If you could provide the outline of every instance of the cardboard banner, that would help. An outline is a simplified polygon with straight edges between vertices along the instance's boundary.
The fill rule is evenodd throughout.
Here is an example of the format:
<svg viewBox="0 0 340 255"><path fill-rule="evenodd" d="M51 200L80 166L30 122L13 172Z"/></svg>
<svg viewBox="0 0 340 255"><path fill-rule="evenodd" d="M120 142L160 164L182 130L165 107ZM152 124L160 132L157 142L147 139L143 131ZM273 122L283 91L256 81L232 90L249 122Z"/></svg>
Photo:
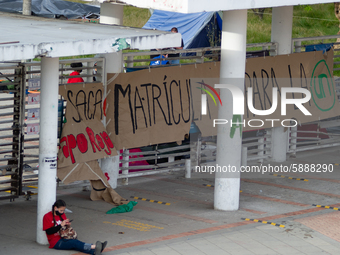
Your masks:
<svg viewBox="0 0 340 255"><path fill-rule="evenodd" d="M108 90L109 91L107 99L108 104L107 117L107 129L110 136L117 149L130 148L134 148L159 143L163 143L184 140L185 135L189 133L192 116L190 104L190 78L199 74L208 77L216 77L218 74L217 69L212 73L213 63L203 65L162 68L117 74L115 79L115 74L108 74Z"/></svg>
<svg viewBox="0 0 340 255"><path fill-rule="evenodd" d="M109 182L108 184L107 179L104 175L101 169L97 160L87 162L83 163L78 163L74 165L66 167L58 168L57 175L60 180L65 184L68 184L76 181L89 180L98 180L102 182L106 187L110 187Z"/></svg>
<svg viewBox="0 0 340 255"><path fill-rule="evenodd" d="M105 176L101 169L97 160L87 162L83 163L78 163L75 165L70 166L61 168L58 168L57 175L60 180L65 184L68 184L77 181L86 180L90 180L91 184L91 192L90 199L93 201L100 200L104 200L104 201L114 205L119 205L128 203L128 200L123 198L116 192L112 189Z"/></svg>
<svg viewBox="0 0 340 255"><path fill-rule="evenodd" d="M295 119L300 123L305 123L317 120L338 116L340 112L340 107L335 90L335 83L333 77L333 60L334 53L332 49L324 54L322 51L308 52L265 58L251 59L247 61L245 88L253 87L253 93L254 107L260 110L270 109L272 100L272 88L278 87L278 106L276 111L267 117L282 119ZM311 94L311 99L302 105L312 114L308 116L302 113L303 112L292 104L287 105L285 117L281 115L281 104L282 88L301 88L308 89ZM286 98L294 99L303 98L302 93L288 93ZM254 115L247 108L244 118L260 117ZM261 77L261 84L256 82L256 77Z"/></svg>
<svg viewBox="0 0 340 255"><path fill-rule="evenodd" d="M64 167L70 166L98 159L117 155L117 152L112 142L101 121L104 113L103 106L103 87L101 83L91 84L73 84L59 87L59 93L67 100L66 115L65 113L66 121L63 127L60 142L60 147L58 155L58 169Z"/></svg>
<svg viewBox="0 0 340 255"><path fill-rule="evenodd" d="M289 119L294 119L299 124L325 119L340 115L340 105L337 98L333 76L333 52L332 50L323 55L322 51L299 53L271 57L247 59L246 70L244 85L245 90L244 95L244 113L243 117L245 125L241 124L243 131L254 130L282 126L282 120L285 126L291 125ZM193 100L193 105L196 113L201 113L195 119L196 124L202 132L202 136L217 135L217 127L213 128L213 120L218 118L218 109L220 105L218 98L209 87L214 88L216 84L232 84L238 80L232 80L195 78L191 80ZM305 115L295 104L287 104L286 109L286 115L282 115L281 103L283 91L282 88L299 88L308 89L311 94L311 99L302 105L312 115ZM275 96L277 101L277 108L271 115L255 115L249 109L250 104L257 110L265 111L272 108L273 102L273 96ZM202 94L207 94L207 115L201 115ZM300 99L306 96L302 93L287 93L287 99ZM252 102L248 101L247 88L252 87ZM230 125L232 117L232 111L230 111L227 125ZM273 88L277 88L277 93L273 95ZM220 89L215 89L219 95ZM209 96L206 91L213 95Z"/></svg>
<svg viewBox="0 0 340 255"><path fill-rule="evenodd" d="M118 206L119 205L126 204L130 201L122 197L114 190L110 187L104 186L103 182L100 180L91 180L91 188L92 186L90 198L92 201L103 200L108 203Z"/></svg>
<svg viewBox="0 0 340 255"><path fill-rule="evenodd" d="M110 137L118 149L127 148L134 148L153 144L179 141L184 139L184 135L188 134L191 122L195 122L203 136L216 135L216 131L213 127L213 119L218 119L218 106L219 102L217 95L210 91L216 102L207 94L207 115L202 115L202 94L208 93L201 89L206 87L201 83L209 83L212 88L219 80L208 80L219 77L220 66L218 62L182 66L158 68L127 73L115 74L108 74L108 93L107 129ZM333 67L333 50L324 54L320 51L268 57L260 57L247 59L246 66L245 82L244 87L253 87L253 105L255 109L262 110L270 109L273 101L272 94L272 88L276 87L278 91L277 97L278 101L277 109L273 114L265 116L258 116L251 113L248 109L247 94L244 93L245 103L244 121L252 119L279 119L280 121L274 121L274 126L281 125L281 120L286 119L295 119L300 123L304 123L336 116L340 113L340 108L335 91L335 85L332 77ZM281 92L284 87L295 88L304 88L309 90L312 96L311 100L304 105L312 115L306 117L295 105L287 105L287 112L286 116L281 116ZM264 125L260 127L251 127L247 125L243 130L251 130L272 127L272 122L264 120ZM287 93L287 98L304 98L303 93Z"/></svg>

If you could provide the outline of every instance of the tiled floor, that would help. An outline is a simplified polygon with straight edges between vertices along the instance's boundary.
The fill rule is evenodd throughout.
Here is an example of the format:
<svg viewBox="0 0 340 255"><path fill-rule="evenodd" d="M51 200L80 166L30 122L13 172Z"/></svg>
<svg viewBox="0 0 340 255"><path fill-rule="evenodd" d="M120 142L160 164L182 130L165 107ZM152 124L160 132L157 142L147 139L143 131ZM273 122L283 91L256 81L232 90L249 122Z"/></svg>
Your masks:
<svg viewBox="0 0 340 255"><path fill-rule="evenodd" d="M338 211L334 211L329 213L321 215L314 216L297 219L295 221L299 222L310 228L323 234L339 242L340 242L340 212Z"/></svg>
<svg viewBox="0 0 340 255"><path fill-rule="evenodd" d="M293 222L284 229L269 225L256 225L252 227L248 226L244 229L236 230L225 233L213 234L205 236L193 237L188 238L178 241L161 244L141 247L132 249L127 249L124 251L106 252L103 254L138 255L174 255L178 254L189 255L194 254L201 255L230 255L252 255L257 254L261 255L266 254L306 254L310 255L317 254L339 254L340 250L340 245L327 239L321 234L308 228L297 222Z"/></svg>

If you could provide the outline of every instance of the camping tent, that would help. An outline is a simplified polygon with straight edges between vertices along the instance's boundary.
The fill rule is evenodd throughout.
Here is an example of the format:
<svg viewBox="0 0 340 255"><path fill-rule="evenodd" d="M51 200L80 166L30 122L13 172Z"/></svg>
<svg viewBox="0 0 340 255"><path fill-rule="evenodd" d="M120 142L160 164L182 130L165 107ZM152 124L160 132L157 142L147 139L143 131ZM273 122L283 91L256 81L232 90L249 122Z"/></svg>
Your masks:
<svg viewBox="0 0 340 255"><path fill-rule="evenodd" d="M154 10L153 14L143 28L148 29L154 29L166 31L170 31L172 27L177 27L178 30L182 35L183 40L185 49L193 48L206 47L216 46L220 45L221 38L220 36L221 32L222 22L220 15L216 12L206 12L187 14L164 11L158 10Z"/></svg>
<svg viewBox="0 0 340 255"><path fill-rule="evenodd" d="M101 7L84 4L59 0L32 0L32 15L50 18L57 18L61 16L65 16L66 18L71 19L88 16L91 14L95 14L99 18L100 8ZM0 0L0 11L6 12L17 13L22 13L23 0Z"/></svg>

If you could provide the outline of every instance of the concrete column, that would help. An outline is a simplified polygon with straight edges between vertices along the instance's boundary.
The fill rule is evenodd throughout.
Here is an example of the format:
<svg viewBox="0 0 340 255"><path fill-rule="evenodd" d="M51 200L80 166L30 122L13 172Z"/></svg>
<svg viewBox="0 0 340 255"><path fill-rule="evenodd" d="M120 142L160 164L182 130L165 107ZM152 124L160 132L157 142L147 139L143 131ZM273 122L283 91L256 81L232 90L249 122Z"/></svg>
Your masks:
<svg viewBox="0 0 340 255"><path fill-rule="evenodd" d="M294 157L296 157L297 137L297 126L295 127L291 127L291 142L290 151L294 152L292 153Z"/></svg>
<svg viewBox="0 0 340 255"><path fill-rule="evenodd" d="M104 24L119 25L123 25L123 4L105 2L100 4L101 12L100 23ZM103 74L103 80L101 81L104 85L104 95L105 99L108 93L106 85L107 81L107 73L119 73L123 72L123 61L122 52L118 52L114 53L109 53L101 55L100 56L105 58L105 63L102 70ZM104 173L107 172L110 177L109 183L112 188L116 188L119 170L119 150L118 152L118 156L114 156L109 158L101 159L101 168ZM105 116L104 120L104 124L105 128L109 120ZM109 92L113 94L113 91ZM110 107L110 105L107 106Z"/></svg>
<svg viewBox="0 0 340 255"><path fill-rule="evenodd" d="M286 6L284 7L276 7L272 9L272 23L271 42L278 42L278 55L287 54L291 54L292 44L292 34L293 12L293 6ZM282 162L286 160L287 133L284 131L284 127L276 127L272 129L272 143L271 147L272 151L272 160L275 162Z"/></svg>
<svg viewBox="0 0 340 255"><path fill-rule="evenodd" d="M48 244L45 232L43 230L43 216L52 209L52 206L56 199L56 159L58 150L57 146L58 112L58 93L59 71L59 58L49 58L43 57L41 60L41 72L40 115L40 132L39 155L38 195L37 222L37 242L40 244Z"/></svg>
<svg viewBox="0 0 340 255"><path fill-rule="evenodd" d="M292 34L293 12L293 6L286 6L284 7L278 7L272 8L272 20L271 41L273 42L277 42L278 44L278 55L287 54L291 54Z"/></svg>
<svg viewBox="0 0 340 255"><path fill-rule="evenodd" d="M129 151L128 149L124 149L123 154L124 152L123 159L123 160L127 162L122 163L122 167L124 168L128 168L129 166L129 161L128 163L129 157ZM122 179L122 184L124 185L128 185L128 177ZM124 175L128 175L129 173L129 169L124 169L126 170L122 170L122 174Z"/></svg>
<svg viewBox="0 0 340 255"><path fill-rule="evenodd" d="M104 99L107 95L107 87L105 86L107 82L107 73L119 73L123 70L122 66L123 60L121 52L109 53L98 56L106 58L102 67L103 76L103 80L101 81L104 85ZM104 173L107 172L110 177L109 183L113 189L117 187L117 182L119 170L119 155L108 158L101 159L101 168ZM104 118L104 125L106 128L106 124L111 120ZM108 104L107 107L113 107ZM108 92L113 94L113 91Z"/></svg>
<svg viewBox="0 0 340 255"><path fill-rule="evenodd" d="M124 5L123 4L115 3L103 2L105 3L101 3L100 8L100 14L101 12L100 19L100 23L106 24L123 25L123 9Z"/></svg>
<svg viewBox="0 0 340 255"><path fill-rule="evenodd" d="M110 158L101 159L101 168L103 172L107 172L109 174L110 178L108 181L108 182L112 188L116 188L117 186L117 182L119 167L119 154L118 156L108 157Z"/></svg>
<svg viewBox="0 0 340 255"><path fill-rule="evenodd" d="M22 14L25 15L31 16L29 15L31 15L31 10L32 0L23 0L23 5Z"/></svg>
<svg viewBox="0 0 340 255"><path fill-rule="evenodd" d="M186 159L185 162L185 178L191 178L191 161L190 159Z"/></svg>
<svg viewBox="0 0 340 255"><path fill-rule="evenodd" d="M233 85L244 91L245 64L246 56L246 43L247 21L247 10L223 11L223 25L221 49L220 83L223 84L223 78L227 78L232 80ZM216 162L218 166L223 167L223 166L235 168L239 171L241 164L242 132L242 128L233 129L229 125L218 125L217 138L217 149ZM240 173L218 172L215 176L214 208L218 210L238 210L239 206ZM231 94L228 89L220 89L220 96L224 106L219 106L218 118L230 120L234 118L232 112L233 106ZM242 123L243 116L239 115L237 121Z"/></svg>
<svg viewBox="0 0 340 255"><path fill-rule="evenodd" d="M247 165L247 158L248 148L245 146L243 146L241 152L241 166L242 166L246 167Z"/></svg>

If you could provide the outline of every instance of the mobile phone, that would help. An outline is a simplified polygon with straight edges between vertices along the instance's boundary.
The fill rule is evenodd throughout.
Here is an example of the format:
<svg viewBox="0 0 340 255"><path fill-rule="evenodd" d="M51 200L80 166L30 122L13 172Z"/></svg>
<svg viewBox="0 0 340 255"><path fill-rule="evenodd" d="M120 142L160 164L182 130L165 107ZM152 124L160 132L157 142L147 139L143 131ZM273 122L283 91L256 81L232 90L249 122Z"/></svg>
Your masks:
<svg viewBox="0 0 340 255"><path fill-rule="evenodd" d="M71 222L74 220L72 219L70 220L68 221Z"/></svg>

